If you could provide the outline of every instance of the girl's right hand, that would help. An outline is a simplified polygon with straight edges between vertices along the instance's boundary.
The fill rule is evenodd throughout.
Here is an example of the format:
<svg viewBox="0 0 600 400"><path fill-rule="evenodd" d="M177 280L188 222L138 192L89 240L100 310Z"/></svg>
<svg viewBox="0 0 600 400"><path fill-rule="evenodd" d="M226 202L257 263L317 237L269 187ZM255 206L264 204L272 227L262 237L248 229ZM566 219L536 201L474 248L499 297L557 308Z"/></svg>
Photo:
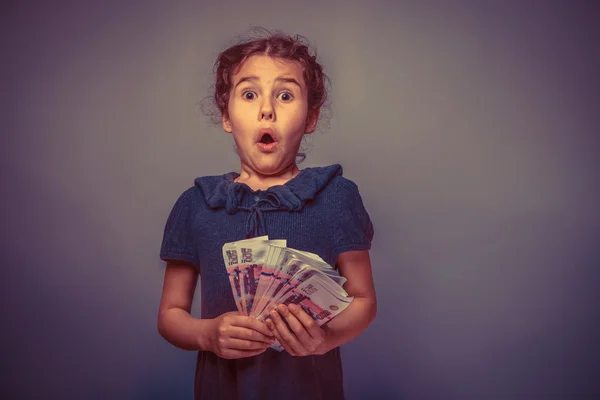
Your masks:
<svg viewBox="0 0 600 400"><path fill-rule="evenodd" d="M211 351L220 357L227 359L234 359L254 356L262 353L274 343L275 339L267 325L252 317L247 316L237 311L226 313L212 320L213 322L209 342Z"/></svg>

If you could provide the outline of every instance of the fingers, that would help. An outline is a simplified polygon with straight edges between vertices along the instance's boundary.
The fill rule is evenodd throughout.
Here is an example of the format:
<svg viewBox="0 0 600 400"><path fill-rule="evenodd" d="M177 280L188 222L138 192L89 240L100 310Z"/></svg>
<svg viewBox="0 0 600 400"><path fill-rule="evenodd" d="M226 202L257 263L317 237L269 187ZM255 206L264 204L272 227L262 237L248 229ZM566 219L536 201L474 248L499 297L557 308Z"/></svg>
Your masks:
<svg viewBox="0 0 600 400"><path fill-rule="evenodd" d="M238 327L248 328L262 334L263 335L270 338L273 336L272 333L266 325L262 322L254 318L247 316L236 316L231 318L230 325Z"/></svg>
<svg viewBox="0 0 600 400"><path fill-rule="evenodd" d="M252 341L234 338L223 339L220 347L224 349L246 351L265 350L273 344L259 341Z"/></svg>
<svg viewBox="0 0 600 400"><path fill-rule="evenodd" d="M281 305L278 308L279 313L280 313L288 324L290 328L300 342L304 343L308 342L311 338L311 336L303 322L297 317L296 313L291 313L287 307L298 308L294 305L287 306ZM312 321L312 320L303 310L302 312Z"/></svg>
<svg viewBox="0 0 600 400"><path fill-rule="evenodd" d="M303 356L311 354L322 354L323 347L325 344L326 334L316 322L300 307L291 303L289 306L280 305L277 310L270 313L270 319L267 324L281 344L291 355L299 356Z"/></svg>
<svg viewBox="0 0 600 400"><path fill-rule="evenodd" d="M220 357L230 359L250 357L263 353L267 348L271 347L275 340L273 334L265 324L251 317L244 316L237 312L232 312L224 314L216 320L217 321L211 343L211 350Z"/></svg>
<svg viewBox="0 0 600 400"><path fill-rule="evenodd" d="M292 355L304 355L307 353L302 344L298 339L295 333L291 333L279 313L275 309L270 312L271 319L270 324L268 321L269 326L273 326L272 332L284 348ZM301 325L296 318L296 323L292 322L295 317L289 313L286 319L289 323L294 325L296 329L300 330ZM307 337L300 332L298 335ZM290 329L294 329L291 325Z"/></svg>
<svg viewBox="0 0 600 400"><path fill-rule="evenodd" d="M288 309L297 319L303 325L306 330L313 338L321 335L321 329L315 320L300 307L294 304L289 304Z"/></svg>
<svg viewBox="0 0 600 400"><path fill-rule="evenodd" d="M232 326L224 329L220 336L225 337L233 338L242 340L263 343L270 345L274 342L274 338L270 330L265 325L265 329L268 331L269 335L267 336L253 329L244 327ZM225 333L225 329L227 330Z"/></svg>
<svg viewBox="0 0 600 400"><path fill-rule="evenodd" d="M271 330L274 336L282 347L291 355L293 356L300 355L295 352L295 351L283 338L279 332L272 319L268 319L267 318L266 323Z"/></svg>
<svg viewBox="0 0 600 400"><path fill-rule="evenodd" d="M265 336L270 338L273 336L271 331L270 330L265 324L266 323L261 322L254 318L249 317L248 325L247 327L254 330L255 331L259 332Z"/></svg>
<svg viewBox="0 0 600 400"><path fill-rule="evenodd" d="M254 334L262 336L263 335L259 333L246 328L234 327L229 327L230 331L227 335L223 335L219 337L215 352L219 356L228 359L233 359L251 357L262 353L274 343L275 339L273 338L266 341L242 339L230 336L235 335L243 337L250 337Z"/></svg>

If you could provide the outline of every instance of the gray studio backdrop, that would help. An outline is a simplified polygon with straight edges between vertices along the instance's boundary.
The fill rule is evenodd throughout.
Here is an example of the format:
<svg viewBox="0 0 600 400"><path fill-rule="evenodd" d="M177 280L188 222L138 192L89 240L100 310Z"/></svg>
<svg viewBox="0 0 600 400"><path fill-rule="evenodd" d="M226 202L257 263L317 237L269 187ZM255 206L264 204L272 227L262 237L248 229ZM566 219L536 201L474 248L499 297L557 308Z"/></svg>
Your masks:
<svg viewBox="0 0 600 400"><path fill-rule="evenodd" d="M255 24L305 35L312 41L333 83L330 124L314 135L306 166L340 163L359 186L377 231L371 254L380 310L374 324L359 338L342 348L348 399L587 399L599 394L598 238L600 234L598 161L599 93L598 7L591 2L421 1L338 2L193 2L2 2L2 228L2 399L190 399L196 354L175 349L159 337L155 326L164 266L158 256L165 220L176 198L197 176L223 173L240 168L229 137L198 112L198 102L208 94L214 59L235 35Z"/></svg>

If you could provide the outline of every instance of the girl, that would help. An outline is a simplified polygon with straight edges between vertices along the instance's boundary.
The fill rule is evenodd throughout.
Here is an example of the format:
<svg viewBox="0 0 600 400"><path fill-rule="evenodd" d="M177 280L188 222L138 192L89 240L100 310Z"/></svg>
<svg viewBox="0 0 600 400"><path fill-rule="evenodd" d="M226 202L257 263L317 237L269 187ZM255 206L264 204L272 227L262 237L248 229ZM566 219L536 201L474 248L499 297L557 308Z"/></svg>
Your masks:
<svg viewBox="0 0 600 400"><path fill-rule="evenodd" d="M344 399L340 346L358 336L375 319L376 300L368 251L373 237L373 227L355 184L342 176L342 167L337 165L299 170L296 160L303 135L314 132L326 97L325 76L316 58L301 38L269 33L266 37L240 43L222 52L216 62L216 81L214 99L220 113L223 129L233 136L241 163L240 172L197 178L193 187L185 191L176 202L166 224L160 257L167 262L158 320L158 330L165 339L179 348L198 351L194 389L195 399ZM301 308L292 305L279 307L265 323L237 312L222 255L222 244L260 235L268 235L270 239L287 239L287 247L316 253L348 279L344 288L354 299L350 306L323 327L319 327ZM190 312L198 277L201 277L201 319L191 317ZM269 348L276 338L286 350L279 352Z"/></svg>

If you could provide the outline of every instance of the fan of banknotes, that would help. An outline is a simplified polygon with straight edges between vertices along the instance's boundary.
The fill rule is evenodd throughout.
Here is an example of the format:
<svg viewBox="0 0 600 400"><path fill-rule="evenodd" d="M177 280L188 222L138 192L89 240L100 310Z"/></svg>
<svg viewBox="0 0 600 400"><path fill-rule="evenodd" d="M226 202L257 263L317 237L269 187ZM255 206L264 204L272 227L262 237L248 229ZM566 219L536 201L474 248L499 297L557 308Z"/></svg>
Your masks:
<svg viewBox="0 0 600 400"><path fill-rule="evenodd" d="M278 305L296 304L312 317L320 326L326 323L346 308L353 300L342 287L346 279L338 274L333 268L317 255L304 251L288 248L285 240L269 240L268 235L256 238L227 243L223 247L223 255L227 272L238 311L264 322L269 316L269 312ZM275 343L272 347L277 350L283 350L279 343Z"/></svg>

